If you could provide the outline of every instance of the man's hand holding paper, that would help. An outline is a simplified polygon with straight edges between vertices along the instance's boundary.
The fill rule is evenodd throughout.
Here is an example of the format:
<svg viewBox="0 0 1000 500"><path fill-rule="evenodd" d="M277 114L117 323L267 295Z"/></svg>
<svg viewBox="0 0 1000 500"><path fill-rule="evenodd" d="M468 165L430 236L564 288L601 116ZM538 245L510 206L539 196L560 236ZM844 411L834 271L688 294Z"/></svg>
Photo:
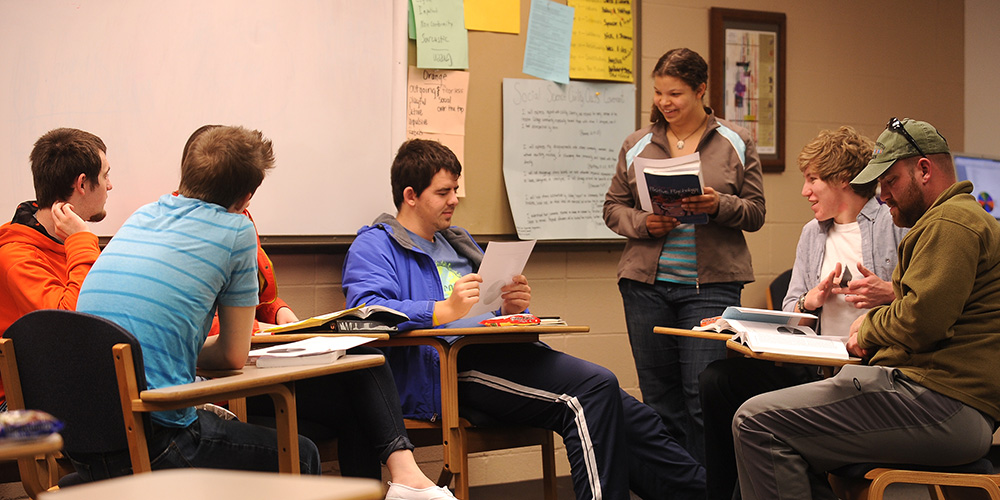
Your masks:
<svg viewBox="0 0 1000 500"><path fill-rule="evenodd" d="M526 277L520 274L513 277L512 283L501 288L503 301L501 308L502 315L518 314L524 312L530 304L531 290Z"/></svg>
<svg viewBox="0 0 1000 500"><path fill-rule="evenodd" d="M522 272L533 248L535 240L514 242L492 242L488 245L478 272L481 279L479 301L471 307L466 317L473 317L501 309L502 314L510 314L522 312L528 307L530 300L530 288Z"/></svg>

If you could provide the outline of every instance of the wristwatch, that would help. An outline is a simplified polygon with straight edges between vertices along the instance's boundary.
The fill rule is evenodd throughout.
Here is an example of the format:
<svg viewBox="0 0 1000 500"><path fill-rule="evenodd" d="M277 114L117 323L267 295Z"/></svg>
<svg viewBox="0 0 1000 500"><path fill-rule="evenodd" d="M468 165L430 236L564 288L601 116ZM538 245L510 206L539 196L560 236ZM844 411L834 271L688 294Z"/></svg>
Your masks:
<svg viewBox="0 0 1000 500"><path fill-rule="evenodd" d="M807 294L802 294L799 298L797 302L797 307L800 312L808 314L815 314L819 312L823 308L821 307L814 310L807 309L805 305L806 297Z"/></svg>

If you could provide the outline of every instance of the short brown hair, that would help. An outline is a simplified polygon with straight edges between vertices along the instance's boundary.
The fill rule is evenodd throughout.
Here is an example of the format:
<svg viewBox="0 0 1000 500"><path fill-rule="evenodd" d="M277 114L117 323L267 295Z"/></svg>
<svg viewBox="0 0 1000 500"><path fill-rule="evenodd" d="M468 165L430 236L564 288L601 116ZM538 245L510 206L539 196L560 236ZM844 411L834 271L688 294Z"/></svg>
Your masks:
<svg viewBox="0 0 1000 500"><path fill-rule="evenodd" d="M185 144L182 153L182 165L185 158L186 158L193 142L205 132L212 129L222 127L222 125L211 124L207 124L202 126L197 129L190 135Z"/></svg>
<svg viewBox="0 0 1000 500"><path fill-rule="evenodd" d="M860 134L851 126L842 126L836 131L824 130L804 147L798 157L799 170L803 172L811 166L818 177L825 182L849 182L866 167L872 157L874 143L868 138ZM876 182L862 185L850 185L856 193L866 198L875 196Z"/></svg>
<svg viewBox="0 0 1000 500"><path fill-rule="evenodd" d="M81 130L70 128L58 128L48 132L37 140L30 154L31 167L36 198L39 208L50 208L55 202L68 200L72 194L73 184L80 174L84 174L89 186L93 188L98 186L102 165L100 153L106 153L106 146L98 136Z"/></svg>
<svg viewBox="0 0 1000 500"><path fill-rule="evenodd" d="M260 131L231 126L222 126L206 130L197 136L188 147L187 153L182 160L179 193L184 196L220 205L228 209L247 195L255 192L262 182L267 171L273 168L274 158L272 144Z"/></svg>
<svg viewBox="0 0 1000 500"><path fill-rule="evenodd" d="M401 207L403 200L403 193L406 187L412 187L418 196L429 186L434 176L441 170L445 170L457 177L461 175L462 167L455 154L446 146L436 141L419 139L413 139L405 142L400 146L391 167L390 174L393 198L397 210Z"/></svg>
<svg viewBox="0 0 1000 500"><path fill-rule="evenodd" d="M671 76L679 79L686 83L692 90L697 90L699 86L708 82L708 66L706 62L698 53L687 48L675 48L662 55L657 62L652 73L652 77ZM665 118L654 103L651 110L650 121L654 123L666 122Z"/></svg>

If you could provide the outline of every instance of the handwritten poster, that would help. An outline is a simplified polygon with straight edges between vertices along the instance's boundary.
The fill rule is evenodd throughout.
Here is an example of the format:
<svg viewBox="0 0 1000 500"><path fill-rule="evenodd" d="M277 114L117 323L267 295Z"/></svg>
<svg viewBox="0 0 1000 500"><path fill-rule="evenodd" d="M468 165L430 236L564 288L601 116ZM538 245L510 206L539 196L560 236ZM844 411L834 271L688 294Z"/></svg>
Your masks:
<svg viewBox="0 0 1000 500"><path fill-rule="evenodd" d="M570 77L576 79L588 79L633 82L634 26L632 12L632 0L569 0L567 4L575 9L570 58Z"/></svg>
<svg viewBox="0 0 1000 500"><path fill-rule="evenodd" d="M466 108L468 95L469 73L464 71L448 70L422 69L410 66L408 74L407 85L407 139L419 138L438 141L451 149L464 167L464 145ZM464 174L459 180L459 196L464 196Z"/></svg>
<svg viewBox="0 0 1000 500"><path fill-rule="evenodd" d="M619 238L603 222L603 203L615 169L620 148L625 137L635 129L635 88L632 84L571 82L566 85L535 79L503 79L503 113L504 117L503 172L514 221L519 239L582 239Z"/></svg>
<svg viewBox="0 0 1000 500"><path fill-rule="evenodd" d="M569 83L569 67L574 9L550 0L532 0L530 9L522 72L537 77L561 83Z"/></svg>
<svg viewBox="0 0 1000 500"><path fill-rule="evenodd" d="M465 26L463 0L411 0L416 31L417 53L417 66L421 68L452 69L461 69L468 68L468 35Z"/></svg>

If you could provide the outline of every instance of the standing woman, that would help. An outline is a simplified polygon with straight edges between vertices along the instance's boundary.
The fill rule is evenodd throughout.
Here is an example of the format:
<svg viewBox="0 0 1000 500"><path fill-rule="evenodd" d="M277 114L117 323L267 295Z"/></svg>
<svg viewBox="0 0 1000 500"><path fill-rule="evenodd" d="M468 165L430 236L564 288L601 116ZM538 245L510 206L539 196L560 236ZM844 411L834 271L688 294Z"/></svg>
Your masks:
<svg viewBox="0 0 1000 500"><path fill-rule="evenodd" d="M747 130L731 122L718 118L702 103L707 87L708 65L700 55L684 47L668 51L658 61L652 74L654 95L650 124L625 138L604 207L604 219L609 228L628 239L618 267L619 288L622 295L628 332L644 402L659 413L670 431L696 459L704 463L704 434L698 391L698 375L711 361L725 357L725 344L717 341L653 334L655 325L689 329L705 318L720 315L727 306L739 305L743 285L754 280L751 259L742 231L756 231L763 225L765 212L761 167L756 147ZM688 155L698 151L705 185L704 195L683 198L682 207L688 212L709 214L709 223L701 225L679 224L675 218L641 211L632 160L637 156L659 159Z"/></svg>

